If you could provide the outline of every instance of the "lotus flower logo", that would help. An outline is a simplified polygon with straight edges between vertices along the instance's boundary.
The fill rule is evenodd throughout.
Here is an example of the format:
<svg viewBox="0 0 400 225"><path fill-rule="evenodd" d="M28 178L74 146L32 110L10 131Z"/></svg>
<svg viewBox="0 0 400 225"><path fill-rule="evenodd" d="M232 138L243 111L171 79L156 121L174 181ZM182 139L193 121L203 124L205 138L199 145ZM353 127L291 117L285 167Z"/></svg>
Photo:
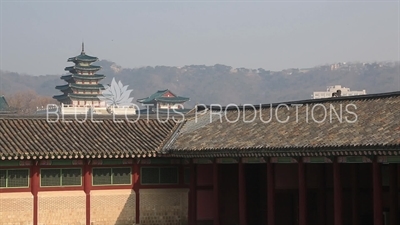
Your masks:
<svg viewBox="0 0 400 225"><path fill-rule="evenodd" d="M132 90L128 90L128 85L124 86L123 85L120 81L116 82L114 77L110 85L103 90L102 95L98 96L100 100L105 102L107 105L112 106L128 106L132 104L133 97L130 97L130 92L131 94Z"/></svg>

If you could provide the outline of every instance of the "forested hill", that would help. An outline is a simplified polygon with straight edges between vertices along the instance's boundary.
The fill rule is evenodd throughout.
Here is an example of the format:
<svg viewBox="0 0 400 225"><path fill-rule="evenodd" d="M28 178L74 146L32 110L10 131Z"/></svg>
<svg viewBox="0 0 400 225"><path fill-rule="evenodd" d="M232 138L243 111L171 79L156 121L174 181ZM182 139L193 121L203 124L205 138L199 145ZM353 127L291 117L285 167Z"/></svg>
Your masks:
<svg viewBox="0 0 400 225"><path fill-rule="evenodd" d="M169 89L176 94L191 98L186 107L190 107L197 103L211 104L216 103L226 105L230 103L243 104L251 104L268 103L292 100L310 99L313 91L325 91L327 86L338 84L356 90L365 90L369 93L400 91L400 78L399 63L388 62L372 63L341 63L305 69L291 69L280 71L270 71L261 69L234 68L218 64L213 66L193 65L182 67L175 67L161 66L136 68L132 69L119 67L115 63L103 60L94 64L104 67L98 72L107 76L102 83L109 84L112 78L119 80L125 85L129 85L129 89L133 89L132 94L135 100L146 97L158 90ZM2 71L0 79L0 92L7 96L19 91L34 91L41 95L50 97L59 93L54 86L66 83L56 75L34 76Z"/></svg>

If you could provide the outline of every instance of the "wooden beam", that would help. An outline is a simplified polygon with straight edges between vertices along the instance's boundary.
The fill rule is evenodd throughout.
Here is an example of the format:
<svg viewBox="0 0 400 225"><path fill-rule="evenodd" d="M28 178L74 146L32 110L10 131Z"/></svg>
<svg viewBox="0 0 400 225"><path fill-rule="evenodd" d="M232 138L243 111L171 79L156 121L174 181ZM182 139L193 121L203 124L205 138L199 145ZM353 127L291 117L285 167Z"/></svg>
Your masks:
<svg viewBox="0 0 400 225"><path fill-rule="evenodd" d="M90 225L91 223L91 219L90 215L91 211L90 210L91 206L90 197L90 191L92 187L92 178L91 169L88 161L86 161L83 169L84 189L84 191L86 195L86 225Z"/></svg>
<svg viewBox="0 0 400 225"><path fill-rule="evenodd" d="M398 169L398 165L396 164L389 164L390 176L390 220L389 224L394 225L395 225L399 224L398 205Z"/></svg>
<svg viewBox="0 0 400 225"><path fill-rule="evenodd" d="M247 225L246 204L246 190L245 171L245 166L240 159L238 166L238 170L239 196L239 224L242 225Z"/></svg>
<svg viewBox="0 0 400 225"><path fill-rule="evenodd" d="M319 172L319 183L318 198L318 202L319 220L319 224L325 224L326 222L326 167L330 164L321 164L321 169Z"/></svg>
<svg viewBox="0 0 400 225"><path fill-rule="evenodd" d="M31 192L33 196L33 225L38 225L38 193L40 185L40 178L39 174L40 174L39 168L38 161L34 161L34 163L32 167L31 168L31 177L30 182L31 188Z"/></svg>
<svg viewBox="0 0 400 225"><path fill-rule="evenodd" d="M374 221L374 225L383 225L383 216L382 195L382 185L381 168L381 164L377 162L377 161L376 157L373 161L372 165L373 185L373 209Z"/></svg>
<svg viewBox="0 0 400 225"><path fill-rule="evenodd" d="M358 210L359 206L358 201L359 196L358 195L358 170L358 165L356 164L352 164L351 167L351 174L352 180L351 184L352 202L352 224L355 225L359 225L359 217Z"/></svg>
<svg viewBox="0 0 400 225"><path fill-rule="evenodd" d="M293 157L285 157L281 156L279 157L272 157L270 160L271 162L276 163L297 163L297 159Z"/></svg>
<svg viewBox="0 0 400 225"><path fill-rule="evenodd" d="M342 210L342 187L341 182L340 165L337 160L336 158L333 163L333 176L334 196L334 225L342 225L343 223Z"/></svg>
<svg viewBox="0 0 400 225"><path fill-rule="evenodd" d="M197 177L196 172L196 166L193 162L193 160L191 160L190 163L190 182L189 201L189 225L195 225L196 223L196 209L197 201L196 178Z"/></svg>
<svg viewBox="0 0 400 225"><path fill-rule="evenodd" d="M274 167L273 163L268 160L267 163L267 224L270 225L275 225L275 184Z"/></svg>
<svg viewBox="0 0 400 225"><path fill-rule="evenodd" d="M220 207L219 202L219 177L218 173L219 173L218 169L218 165L216 161L216 159L213 163L213 188L214 206L214 217L213 224L216 225L220 225L220 221L219 208Z"/></svg>
<svg viewBox="0 0 400 225"><path fill-rule="evenodd" d="M140 224L140 197L139 193L140 183L140 179L139 174L140 176L140 171L139 162L135 162L133 166L133 189L135 193L136 201L135 205L135 209L136 219L135 217L136 224Z"/></svg>
<svg viewBox="0 0 400 225"><path fill-rule="evenodd" d="M299 225L307 225L307 190L305 165L302 159L300 157L298 164L298 174L299 200Z"/></svg>

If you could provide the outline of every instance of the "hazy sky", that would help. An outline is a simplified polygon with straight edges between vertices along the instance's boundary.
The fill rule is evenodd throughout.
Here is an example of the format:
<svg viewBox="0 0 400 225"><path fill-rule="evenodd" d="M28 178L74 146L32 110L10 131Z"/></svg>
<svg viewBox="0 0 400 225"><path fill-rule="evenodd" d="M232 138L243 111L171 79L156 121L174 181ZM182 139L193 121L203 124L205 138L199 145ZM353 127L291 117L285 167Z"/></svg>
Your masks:
<svg viewBox="0 0 400 225"><path fill-rule="evenodd" d="M162 65L171 66L224 64L235 67L262 68L272 70L279 70L287 68L304 68L329 63L348 61L368 61L399 60L399 1L285 1L228 1L224 2L202 1L58 1L9 1L1 0L1 28L0 32L1 48L1 69L35 75L64 74L64 67L71 65L65 60L80 53L81 43L84 39L86 53L104 59L111 60L124 67L132 68L136 67Z"/></svg>

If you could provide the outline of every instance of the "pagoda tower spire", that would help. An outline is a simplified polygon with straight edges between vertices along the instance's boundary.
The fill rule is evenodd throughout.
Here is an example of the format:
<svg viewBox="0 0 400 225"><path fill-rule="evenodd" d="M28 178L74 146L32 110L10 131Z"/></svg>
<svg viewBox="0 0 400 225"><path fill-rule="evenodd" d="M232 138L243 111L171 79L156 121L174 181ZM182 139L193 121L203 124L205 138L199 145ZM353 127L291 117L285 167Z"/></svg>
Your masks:
<svg viewBox="0 0 400 225"><path fill-rule="evenodd" d="M82 49L81 54L85 54L84 47L84 42L82 40Z"/></svg>
<svg viewBox="0 0 400 225"><path fill-rule="evenodd" d="M68 62L72 62L75 64L64 69L71 74L61 76L61 80L62 79L68 83L64 85L56 86L56 90L57 89L64 93L60 95L53 96L53 98L64 104L71 105L78 107L87 106L103 106L104 102L99 99L98 97L104 89L103 85L99 83L105 76L97 73L102 67L94 65L91 64L99 60L98 58L85 54L84 47L84 43L82 40L82 51L80 55L72 57L67 60Z"/></svg>

